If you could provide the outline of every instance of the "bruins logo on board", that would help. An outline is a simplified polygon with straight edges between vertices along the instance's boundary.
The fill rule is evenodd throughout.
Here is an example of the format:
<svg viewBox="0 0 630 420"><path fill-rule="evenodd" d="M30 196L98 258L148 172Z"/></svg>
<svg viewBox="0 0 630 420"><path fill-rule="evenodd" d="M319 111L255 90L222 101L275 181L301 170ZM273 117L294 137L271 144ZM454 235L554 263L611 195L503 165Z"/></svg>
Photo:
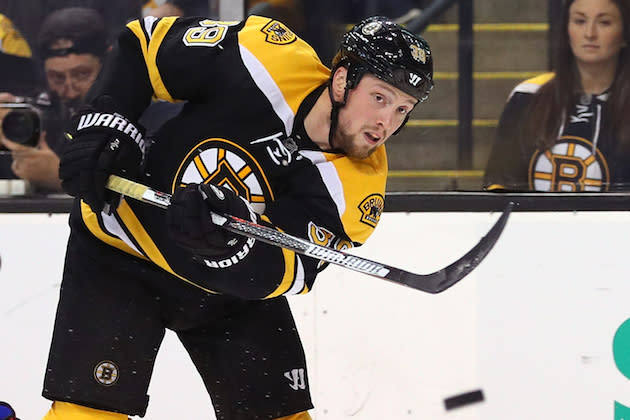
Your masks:
<svg viewBox="0 0 630 420"><path fill-rule="evenodd" d="M229 188L241 197L249 201L256 213L260 214L264 213L266 202L273 201L274 197L271 187L261 167L254 157L239 145L228 140L219 138L209 138L198 144L189 152L177 171L172 188L173 192L177 186L184 186L190 183L209 183Z"/></svg>
<svg viewBox="0 0 630 420"><path fill-rule="evenodd" d="M289 44L295 41L297 37L291 30L282 23L275 20L270 21L261 31L266 34L266 41L273 44L284 45Z"/></svg>
<svg viewBox="0 0 630 420"><path fill-rule="evenodd" d="M372 227L376 227L380 219L384 206L384 197L380 194L371 194L362 201L358 207L361 212L361 217L360 221Z"/></svg>
<svg viewBox="0 0 630 420"><path fill-rule="evenodd" d="M110 386L114 385L117 381L119 376L119 371L117 366L113 362L106 360L107 361L102 361L97 364L94 369L94 377L97 382L102 385L106 386Z"/></svg>
<svg viewBox="0 0 630 420"><path fill-rule="evenodd" d="M589 192L607 191L610 183L610 176L608 164L605 158L598 149L593 150L593 143L581 137L569 136L562 136L550 150L536 152L530 161L529 174L529 184L530 188L537 191L558 192Z"/></svg>

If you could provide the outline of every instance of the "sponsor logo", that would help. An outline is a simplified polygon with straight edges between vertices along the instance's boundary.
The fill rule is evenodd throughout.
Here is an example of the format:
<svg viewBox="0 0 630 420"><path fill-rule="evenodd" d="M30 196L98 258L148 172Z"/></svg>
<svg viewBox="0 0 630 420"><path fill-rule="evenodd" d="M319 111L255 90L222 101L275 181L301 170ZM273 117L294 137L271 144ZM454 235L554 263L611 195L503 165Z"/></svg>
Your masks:
<svg viewBox="0 0 630 420"><path fill-rule="evenodd" d="M283 138L283 132L279 132L273 135L252 141L251 144L266 143L266 149L271 159L276 165L283 166L288 166L294 159L298 160L302 159L302 156L298 154L293 154L298 150L298 146L291 137Z"/></svg>
<svg viewBox="0 0 630 420"><path fill-rule="evenodd" d="M302 390L306 389L305 374L303 367L298 369L293 369L284 373L284 375L290 382L289 386L294 390Z"/></svg>
<svg viewBox="0 0 630 420"><path fill-rule="evenodd" d="M362 33L365 35L373 35L378 32L381 28L383 23L379 22L372 22L367 24L362 28Z"/></svg>
<svg viewBox="0 0 630 420"><path fill-rule="evenodd" d="M414 73L409 73L409 82L412 86L416 87L418 84L422 79L422 77Z"/></svg>
<svg viewBox="0 0 630 420"><path fill-rule="evenodd" d="M630 319L626 319L619 327L614 335L613 344L613 354L616 367L623 376L630 379L630 353L627 351L630 345ZM617 401L614 401L615 419L618 420L628 419L630 415L630 408Z"/></svg>
<svg viewBox="0 0 630 420"><path fill-rule="evenodd" d="M560 192L592 192L607 191L610 181L610 175L607 161L598 149L594 148L592 143L584 138L572 136L562 136L552 148L553 149L535 153L530 162L529 175L530 188L537 191Z"/></svg>
<svg viewBox="0 0 630 420"><path fill-rule="evenodd" d="M94 377L96 381L100 384L104 386L110 386L114 385L117 381L119 377L119 371L117 366L113 362L109 361L100 361L94 369Z"/></svg>
<svg viewBox="0 0 630 420"><path fill-rule="evenodd" d="M266 25L261 31L266 34L266 42L279 45L284 45L289 44L295 41L297 37L291 30L282 23L278 21L274 20Z"/></svg>
<svg viewBox="0 0 630 420"><path fill-rule="evenodd" d="M134 140L144 155L145 151L146 145L141 132L129 120L117 113L112 114L106 113L91 113L81 115L77 128L77 132L92 127L105 127L113 129L125 134Z"/></svg>
<svg viewBox="0 0 630 420"><path fill-rule="evenodd" d="M383 277L389 273L389 269L378 263L338 251L313 244L312 246L305 251L306 255L332 263L350 268L357 271L372 275Z"/></svg>
<svg viewBox="0 0 630 420"><path fill-rule="evenodd" d="M211 268L223 269L231 267L241 261L248 255L252 248L255 243L255 239L249 237L242 248L233 255L227 258L220 260L216 260L202 259L205 265Z"/></svg>
<svg viewBox="0 0 630 420"><path fill-rule="evenodd" d="M589 123L594 114L590 109L589 105L579 104L576 107L575 114L570 115L570 124L579 123Z"/></svg>
<svg viewBox="0 0 630 420"><path fill-rule="evenodd" d="M384 197L380 194L371 194L362 201L358 207L361 212L361 216L360 221L372 227L376 227L380 219L384 206Z"/></svg>

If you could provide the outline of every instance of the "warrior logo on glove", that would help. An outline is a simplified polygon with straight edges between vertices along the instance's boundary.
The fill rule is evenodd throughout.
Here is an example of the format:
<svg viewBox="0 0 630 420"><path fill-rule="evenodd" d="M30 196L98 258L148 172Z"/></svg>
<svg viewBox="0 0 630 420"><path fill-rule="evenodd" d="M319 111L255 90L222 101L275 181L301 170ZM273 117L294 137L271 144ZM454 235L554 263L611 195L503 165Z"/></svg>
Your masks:
<svg viewBox="0 0 630 420"><path fill-rule="evenodd" d="M133 179L139 177L148 146L143 136L143 132L126 118L115 111L116 106L109 97L104 96L98 99L93 106L88 106L72 117L60 159L59 175L65 192L84 201L95 212L105 211L108 213L117 208L121 196L105 189L108 177L113 174Z"/></svg>
<svg viewBox="0 0 630 420"><path fill-rule="evenodd" d="M92 127L106 127L118 130L134 140L144 155L146 152L146 144L141 132L133 124L120 114L116 113L112 114L106 113L97 113L85 114L81 115L77 128L77 132Z"/></svg>

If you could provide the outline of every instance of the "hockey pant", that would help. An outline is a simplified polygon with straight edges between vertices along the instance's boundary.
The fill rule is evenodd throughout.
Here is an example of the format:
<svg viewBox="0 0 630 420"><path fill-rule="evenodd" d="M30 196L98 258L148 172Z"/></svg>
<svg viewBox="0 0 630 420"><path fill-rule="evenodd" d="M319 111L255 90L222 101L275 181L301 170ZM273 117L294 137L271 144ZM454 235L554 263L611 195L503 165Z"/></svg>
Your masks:
<svg viewBox="0 0 630 420"><path fill-rule="evenodd" d="M127 415L123 414L104 411L90 408L66 402L55 401L43 420L128 420ZM277 420L311 420L310 415L306 412L303 412L276 419Z"/></svg>

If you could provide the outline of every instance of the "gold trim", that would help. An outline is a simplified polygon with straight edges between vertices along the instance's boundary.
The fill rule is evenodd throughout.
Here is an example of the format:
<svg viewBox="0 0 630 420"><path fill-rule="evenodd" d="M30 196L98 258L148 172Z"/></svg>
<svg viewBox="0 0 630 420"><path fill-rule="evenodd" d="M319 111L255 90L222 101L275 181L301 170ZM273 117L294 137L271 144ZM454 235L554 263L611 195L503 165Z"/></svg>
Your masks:
<svg viewBox="0 0 630 420"><path fill-rule="evenodd" d="M478 23L473 25L473 30L476 32L545 32L549 30L549 27L548 23ZM459 24L432 24L427 26L425 32L454 32L459 30Z"/></svg>

